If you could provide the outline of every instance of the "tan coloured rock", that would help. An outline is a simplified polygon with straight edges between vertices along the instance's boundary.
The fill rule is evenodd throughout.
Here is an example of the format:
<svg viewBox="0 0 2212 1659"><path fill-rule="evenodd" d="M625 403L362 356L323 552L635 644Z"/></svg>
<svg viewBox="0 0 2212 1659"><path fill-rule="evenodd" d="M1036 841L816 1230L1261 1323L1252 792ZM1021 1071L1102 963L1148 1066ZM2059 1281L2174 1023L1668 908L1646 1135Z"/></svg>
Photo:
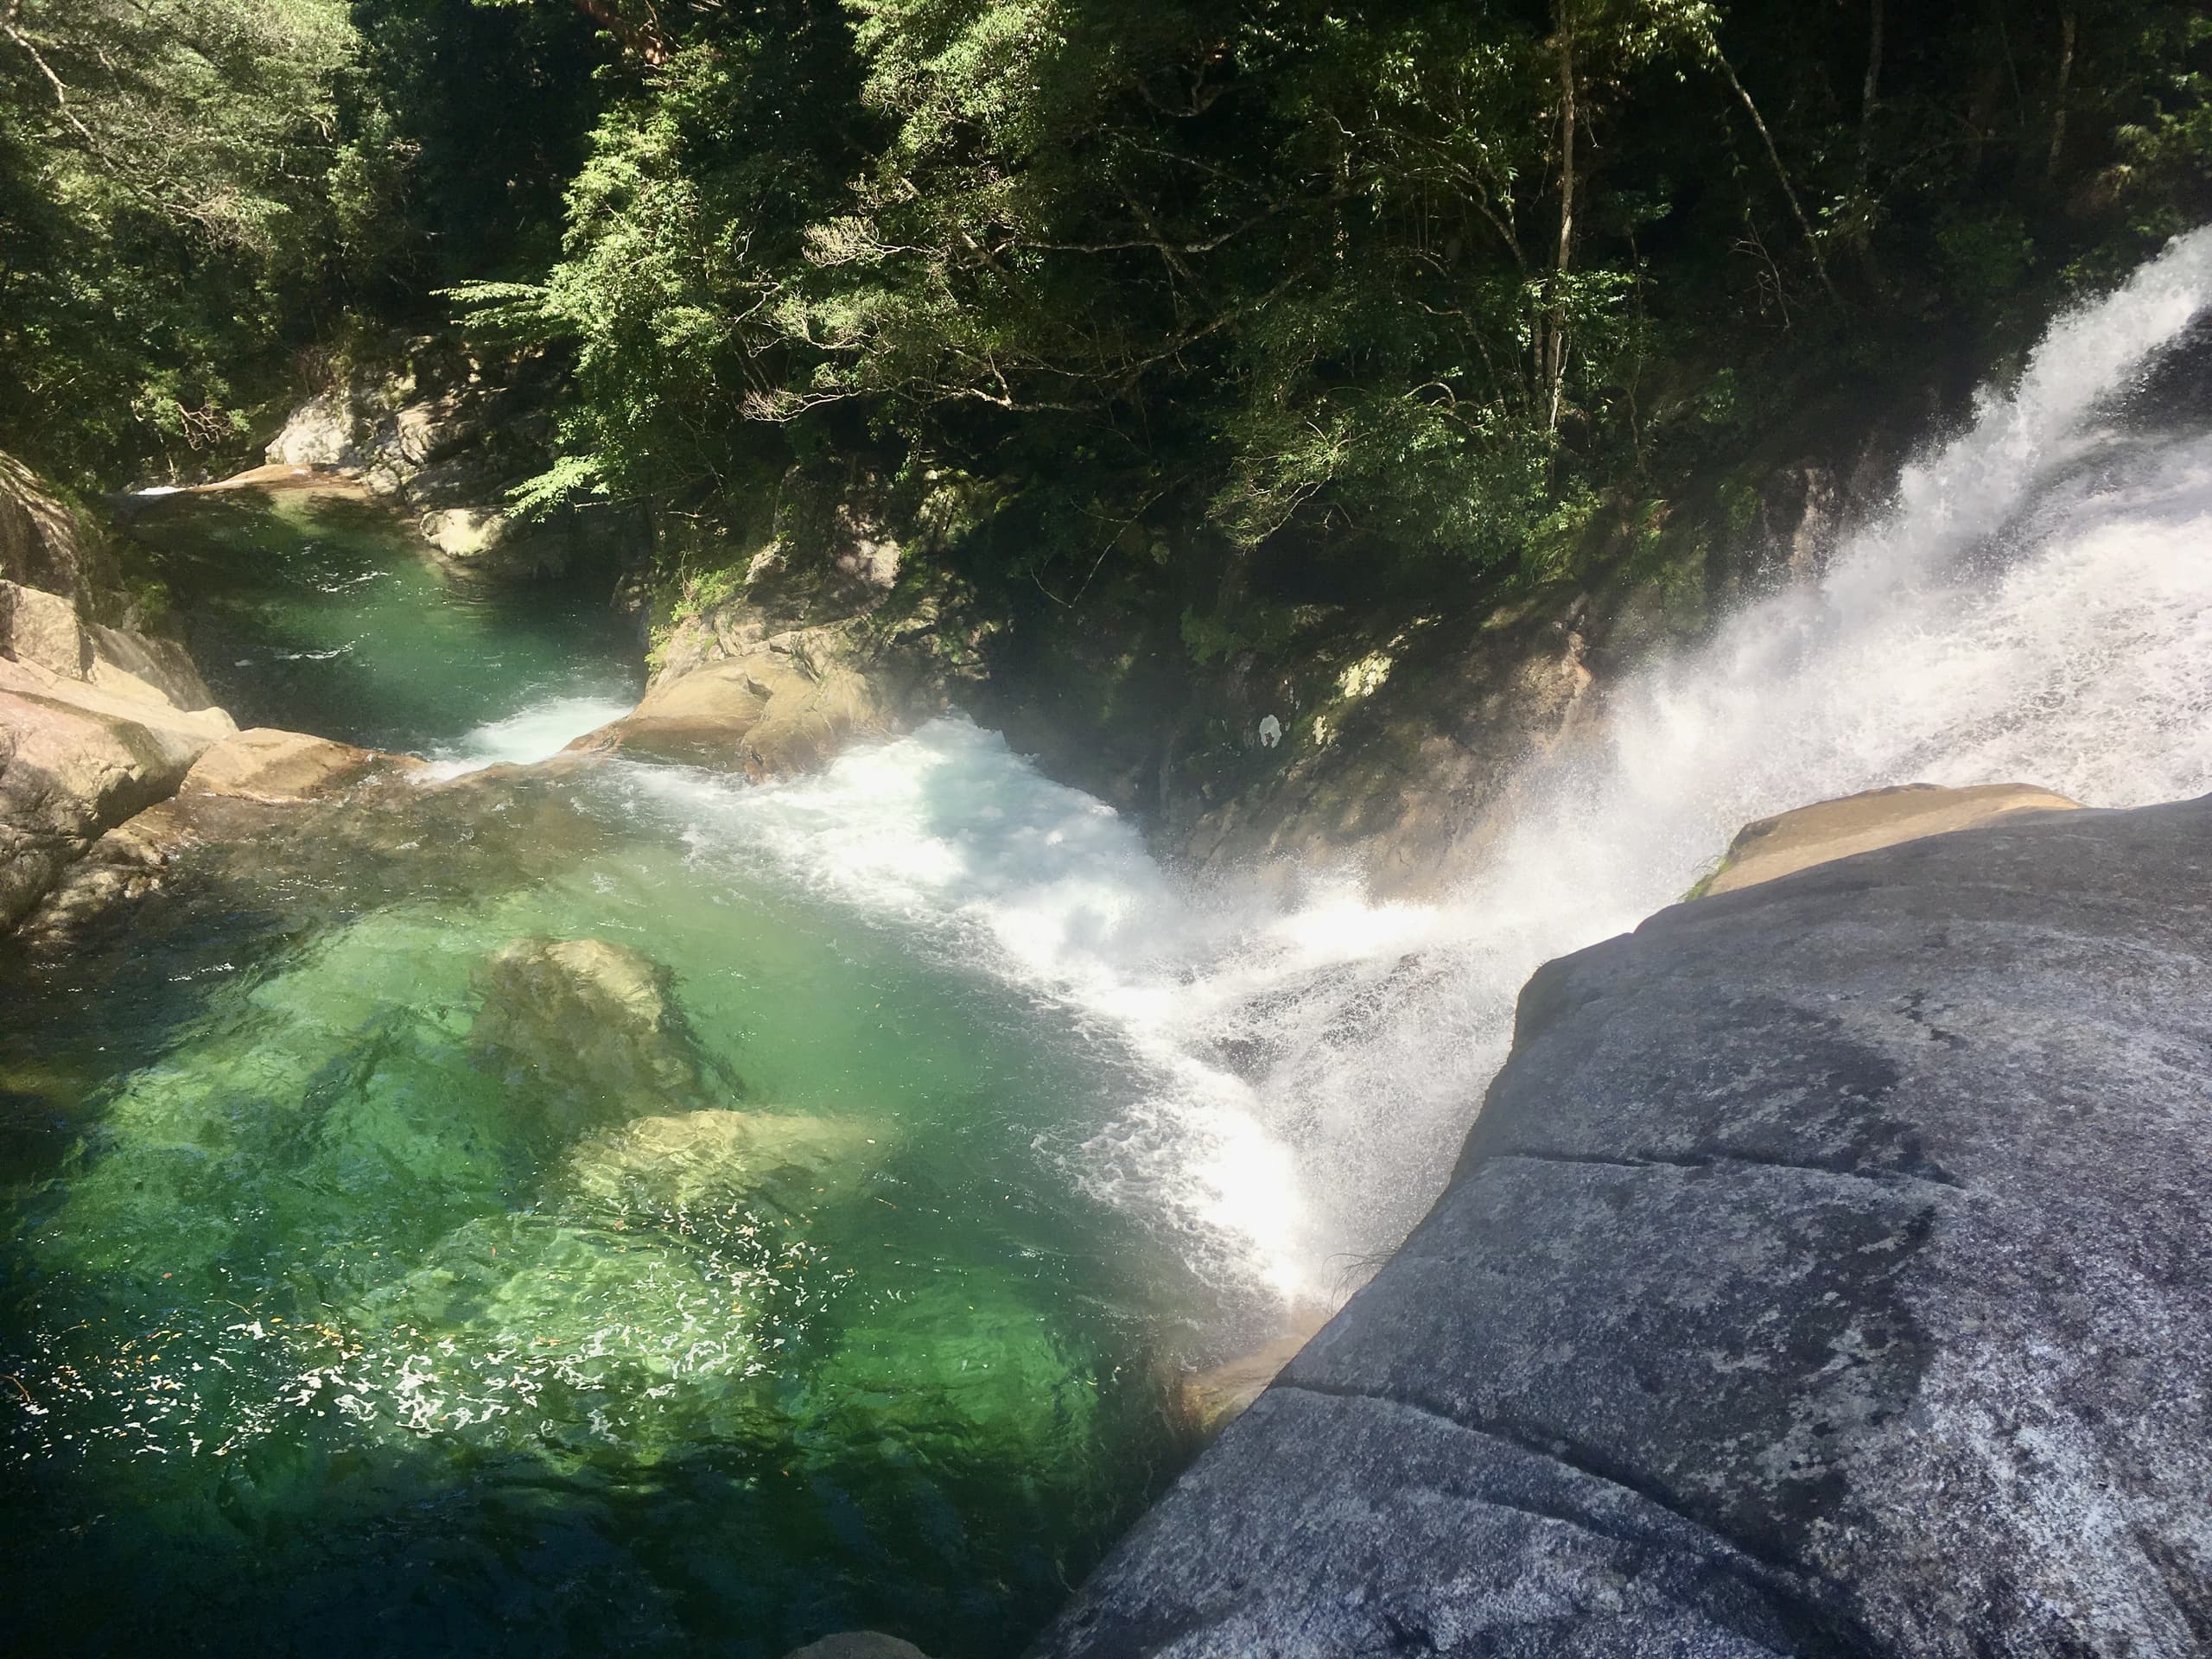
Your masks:
<svg viewBox="0 0 2212 1659"><path fill-rule="evenodd" d="M363 464L358 430L361 418L349 386L338 386L316 393L292 412L283 428L265 448L265 458L269 465L318 468L354 468Z"/></svg>
<svg viewBox="0 0 2212 1659"><path fill-rule="evenodd" d="M900 725L869 677L845 662L835 629L815 629L766 640L728 659L657 682L632 714L572 743L570 748L702 766L763 779L794 775L818 768L854 741L887 734Z"/></svg>
<svg viewBox="0 0 2212 1659"><path fill-rule="evenodd" d="M1318 1308L1300 1311L1285 1333L1263 1346L1221 1365L1185 1375L1177 1383L1174 1396L1177 1412L1190 1430L1209 1440L1255 1402L1274 1379L1327 1321L1329 1315Z"/></svg>
<svg viewBox="0 0 2212 1659"><path fill-rule="evenodd" d="M466 561L481 557L498 547L509 533L510 524L505 514L495 507L461 506L425 512L419 521L423 536L445 558Z"/></svg>
<svg viewBox="0 0 2212 1659"><path fill-rule="evenodd" d="M334 465L273 462L197 486L186 493L213 493L250 489L270 494L319 495L359 500L372 499L372 493L356 473L334 469Z"/></svg>
<svg viewBox="0 0 2212 1659"><path fill-rule="evenodd" d="M1908 841L1974 828L2017 814L2079 810L2078 803L2033 785L2009 784L1958 788L1912 785L1870 791L1797 809L1748 824L1735 837L1719 870L1702 887L1700 896L1726 893L1763 883L1812 867Z"/></svg>
<svg viewBox="0 0 2212 1659"><path fill-rule="evenodd" d="M0 454L0 932L16 925L105 831L173 793L199 754L237 729L211 698L181 645L136 630L136 610L107 545L22 464Z"/></svg>
<svg viewBox="0 0 2212 1659"><path fill-rule="evenodd" d="M62 677L33 664L0 659L0 928L20 920L60 876L105 830L175 792L195 760L236 728L221 709L183 712L158 699L122 695L112 688Z"/></svg>
<svg viewBox="0 0 2212 1659"><path fill-rule="evenodd" d="M86 677L93 664L92 641L71 601L60 595L12 582L0 581L0 653L73 680Z"/></svg>
<svg viewBox="0 0 2212 1659"><path fill-rule="evenodd" d="M0 579L0 656L34 665L66 680L91 682L119 696L164 702L185 711L211 707L213 700L183 647L175 641L124 628L84 621L73 601L60 594Z"/></svg>
<svg viewBox="0 0 2212 1659"><path fill-rule="evenodd" d="M307 734L275 728L256 728L238 733L205 752L182 782L185 793L238 796L260 801L283 802L303 800L358 780L367 774L418 771L427 764L416 757L388 754Z"/></svg>
<svg viewBox="0 0 2212 1659"><path fill-rule="evenodd" d="M81 525L69 509L31 470L10 456L0 453L0 577L76 601L94 598L119 584L119 576L105 548Z"/></svg>
<svg viewBox="0 0 2212 1659"><path fill-rule="evenodd" d="M578 1193L626 1210L642 1207L661 1211L727 1207L773 1183L785 1197L804 1202L846 1190L882 1160L881 1141L858 1122L801 1114L706 1109L639 1117L582 1141L569 1160L569 1180Z"/></svg>

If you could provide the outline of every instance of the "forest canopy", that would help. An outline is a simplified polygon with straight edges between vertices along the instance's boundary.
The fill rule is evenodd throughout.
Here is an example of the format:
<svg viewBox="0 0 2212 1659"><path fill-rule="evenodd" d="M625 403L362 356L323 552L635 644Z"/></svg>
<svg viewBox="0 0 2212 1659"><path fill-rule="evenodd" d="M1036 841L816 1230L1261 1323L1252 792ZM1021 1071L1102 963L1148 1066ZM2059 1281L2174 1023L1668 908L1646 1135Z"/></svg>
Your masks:
<svg viewBox="0 0 2212 1659"><path fill-rule="evenodd" d="M1056 592L1147 523L1197 526L1230 550L1319 542L1360 560L1495 568L1522 561L1601 491L1676 474L1798 405L1942 358L1998 363L2057 304L2208 213L2212 19L2185 0L1979 0L1942 9L1840 0L9 0L0 35L0 436L87 480L251 425L251 375L355 327L448 321L564 354L561 454L523 505L592 495L702 509L813 455L854 454L920 493L949 478L988 495L1024 574Z"/></svg>

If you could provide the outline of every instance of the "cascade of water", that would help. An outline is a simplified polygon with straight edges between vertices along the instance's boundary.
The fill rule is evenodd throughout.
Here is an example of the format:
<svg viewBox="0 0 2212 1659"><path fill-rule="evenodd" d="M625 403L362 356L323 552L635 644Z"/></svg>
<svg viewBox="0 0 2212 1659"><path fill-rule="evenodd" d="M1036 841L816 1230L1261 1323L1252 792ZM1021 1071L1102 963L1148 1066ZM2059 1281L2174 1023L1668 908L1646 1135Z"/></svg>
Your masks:
<svg viewBox="0 0 2212 1659"><path fill-rule="evenodd" d="M1745 608L1698 651L1650 665L1614 693L1603 740L1521 780L1519 812L1490 862L1442 905L1368 906L1351 882L1318 883L1291 909L1233 880L1194 891L1152 866L1130 827L1092 799L1044 780L990 735L954 721L842 760L820 779L749 791L668 772L624 772L622 785L685 816L700 859L765 858L868 913L914 925L1026 988L1084 1009L1150 1061L1156 1084L1108 1130L1059 1149L1072 1179L1179 1230L1200 1265L1293 1295L1330 1298L1400 1239L1433 1198L1509 1038L1514 996L1539 963L1622 931L1683 893L1747 819L1888 783L2034 781L2095 805L2128 805L2212 789L2212 434L2123 438L2101 411L2212 302L2212 229L2180 238L2118 292L2055 322L2011 393L1986 395L1968 430L1904 471L1892 509L1840 552L1824 582Z"/></svg>
<svg viewBox="0 0 2212 1659"><path fill-rule="evenodd" d="M536 702L505 717L484 722L450 743L435 747L425 780L442 780L503 764L527 765L551 758L574 740L627 715L634 705L627 699L582 695L557 696Z"/></svg>

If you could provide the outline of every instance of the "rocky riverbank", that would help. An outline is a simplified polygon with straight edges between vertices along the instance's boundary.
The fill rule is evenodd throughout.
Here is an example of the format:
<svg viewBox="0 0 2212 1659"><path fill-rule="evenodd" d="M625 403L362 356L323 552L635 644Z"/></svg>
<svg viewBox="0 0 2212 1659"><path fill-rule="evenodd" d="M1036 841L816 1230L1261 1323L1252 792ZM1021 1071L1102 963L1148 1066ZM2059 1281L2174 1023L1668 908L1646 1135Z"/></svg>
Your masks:
<svg viewBox="0 0 2212 1659"><path fill-rule="evenodd" d="M596 563L613 571L646 555L645 520L633 511L587 502L531 514L514 511L508 492L543 468L551 455L552 417L547 406L559 372L543 353L487 354L452 338L430 336L395 342L385 359L346 367L296 408L265 448L268 465L343 477L412 517L427 547L450 571L486 580L513 581L563 573L579 563Z"/></svg>
<svg viewBox="0 0 2212 1659"><path fill-rule="evenodd" d="M212 698L181 645L149 626L101 535L14 460L0 455L0 932L19 922L105 833L173 793L197 760L237 729Z"/></svg>
<svg viewBox="0 0 2212 1659"><path fill-rule="evenodd" d="M2203 1227L2212 944L2211 798L2127 812L2039 811L1866 853L1664 912L1630 935L1548 965L1522 993L1512 1059L1491 1088L1450 1189L1408 1243L1140 1526L1035 1650L1041 1656L1440 1652L1557 1656L2192 1655L2212 1627L2211 1414L2193 1380L2212 1367L2212 1302L2192 1255Z"/></svg>

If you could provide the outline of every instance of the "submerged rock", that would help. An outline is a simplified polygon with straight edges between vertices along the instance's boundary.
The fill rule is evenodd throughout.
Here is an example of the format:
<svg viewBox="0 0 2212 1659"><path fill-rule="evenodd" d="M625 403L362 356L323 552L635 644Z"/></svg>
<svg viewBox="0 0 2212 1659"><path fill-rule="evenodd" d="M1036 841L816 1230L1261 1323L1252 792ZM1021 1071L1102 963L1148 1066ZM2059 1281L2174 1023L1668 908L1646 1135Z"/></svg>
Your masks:
<svg viewBox="0 0 2212 1659"><path fill-rule="evenodd" d="M632 947L597 939L521 939L493 953L477 976L485 999L471 1037L481 1063L550 1105L556 1131L569 1132L649 1110L700 1103L704 1095L703 1065L672 996L670 970Z"/></svg>
<svg viewBox="0 0 2212 1659"><path fill-rule="evenodd" d="M802 1201L849 1190L881 1159L863 1124L808 1115L708 1109L639 1117L583 1141L569 1157L566 1187L575 1193L620 1209L674 1211L731 1206L773 1183Z"/></svg>
<svg viewBox="0 0 2212 1659"><path fill-rule="evenodd" d="M2212 1286L2200 1262L2212 1187L2202 1153L2212 1124L2212 799L2135 811L2041 813L1897 845L1659 914L1636 932L1546 966L1522 995L1514 1055L1492 1086L1450 1188L1406 1245L1134 1532L1035 1650L1044 1656L1441 1653L1528 1656L2181 1656L2200 1653L2212 1622Z"/></svg>
<svg viewBox="0 0 2212 1659"><path fill-rule="evenodd" d="M2014 813L2078 810L2079 803L2031 785L2012 784L1953 788L1921 784L1873 790L1810 805L1751 823L1737 834L1719 868L1699 889L1700 896L1738 890L1829 861L1913 839L1981 826Z"/></svg>
<svg viewBox="0 0 2212 1659"><path fill-rule="evenodd" d="M854 1631L835 1634L790 1652L785 1659L928 1659L928 1656L911 1643L875 1631Z"/></svg>

